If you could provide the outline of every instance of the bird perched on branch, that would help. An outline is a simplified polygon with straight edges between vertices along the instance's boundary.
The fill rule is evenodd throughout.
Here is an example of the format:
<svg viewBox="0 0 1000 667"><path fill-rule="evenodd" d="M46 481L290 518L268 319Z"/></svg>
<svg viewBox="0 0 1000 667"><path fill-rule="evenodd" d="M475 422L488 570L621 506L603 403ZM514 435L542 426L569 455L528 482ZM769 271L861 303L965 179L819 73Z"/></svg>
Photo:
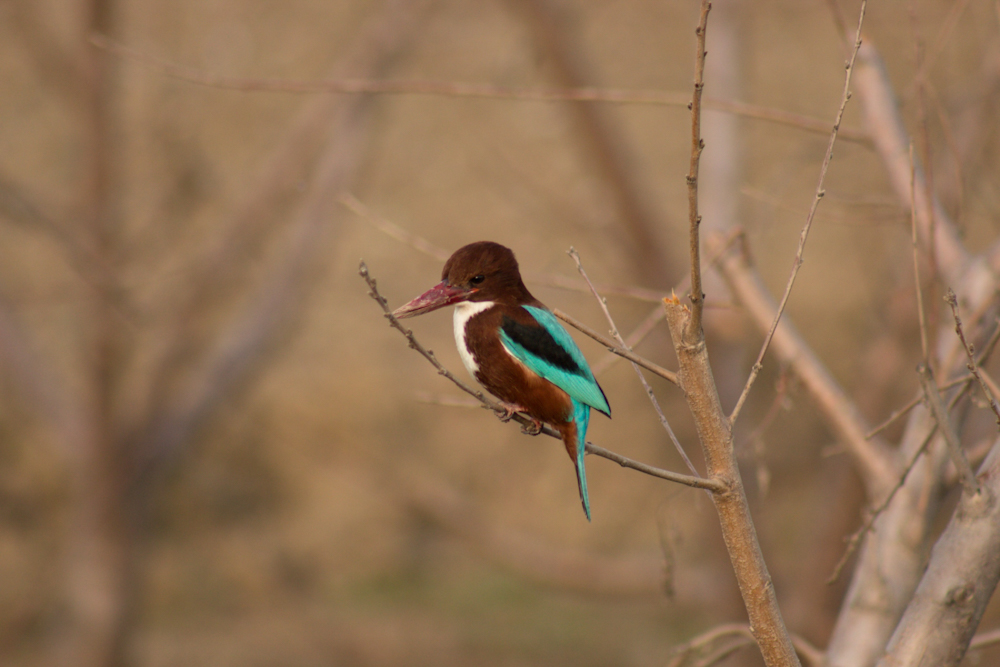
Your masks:
<svg viewBox="0 0 1000 667"><path fill-rule="evenodd" d="M520 412L532 420L534 434L540 431L542 422L547 423L560 433L568 453L574 462L581 501L588 520L591 516L584 462L586 434L591 407L610 417L610 407L583 355L569 334L552 313L528 291L523 283L513 251L499 244L485 241L466 245L455 252L445 263L440 283L395 311L396 318L412 317L454 304L454 331L459 354L466 368L475 379L504 403L504 422Z"/></svg>

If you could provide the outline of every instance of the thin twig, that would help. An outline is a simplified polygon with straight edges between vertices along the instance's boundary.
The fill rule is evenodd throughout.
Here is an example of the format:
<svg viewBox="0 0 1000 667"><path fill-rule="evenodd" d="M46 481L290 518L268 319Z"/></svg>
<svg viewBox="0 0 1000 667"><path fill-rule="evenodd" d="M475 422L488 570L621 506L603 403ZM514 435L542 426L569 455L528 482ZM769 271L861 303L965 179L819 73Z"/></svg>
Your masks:
<svg viewBox="0 0 1000 667"><path fill-rule="evenodd" d="M610 339L602 335L566 313L558 309L553 309L553 314L566 323L605 346L608 351L626 359L648 370L658 376L678 386L679 381L675 372L668 370L637 354L626 346L620 346Z"/></svg>
<svg viewBox="0 0 1000 667"><path fill-rule="evenodd" d="M164 75L198 85L229 90L252 92L370 94L407 94L545 102L576 101L675 107L686 107L690 102L686 93L656 90L633 90L586 87L570 89L536 89L494 85L425 80L391 80L356 78L324 79L313 81L297 81L282 79L217 76L129 47L102 35L92 35L91 43L121 58L128 59ZM739 102L705 98L705 106L717 111L793 127L811 132L825 134L829 127L827 121L783 110ZM842 139L870 145L871 139L866 131L856 128L842 128Z"/></svg>
<svg viewBox="0 0 1000 667"><path fill-rule="evenodd" d="M979 358L978 364L981 366L986 363L1000 340L1000 318L996 318L994 322L995 326L994 330L990 338L984 346Z"/></svg>
<svg viewBox="0 0 1000 667"><path fill-rule="evenodd" d="M919 267L919 250L916 217L916 208L914 198L916 179L916 166L913 151L913 145L911 141L909 151L911 174L911 200L910 204L911 218L912 249L915 285L915 291L917 300L918 318L922 351L922 359L925 364L930 364L928 341L927 321L924 306Z"/></svg>
<svg viewBox="0 0 1000 667"><path fill-rule="evenodd" d="M966 448L968 458L971 465L977 468L983 463L995 444L995 437L985 438L974 444ZM950 488L959 483L959 474L952 466L944 471L941 479L942 483L945 488ZM969 387L971 390L971 383Z"/></svg>
<svg viewBox="0 0 1000 667"><path fill-rule="evenodd" d="M933 200L934 187L933 172L933 164L927 123L925 70L923 51L923 45L915 9L911 1L909 5L909 14L914 34L914 42L916 73L915 79L917 108L917 125L921 142L924 176L922 182L925 192L925 196L928 201ZM935 240L935 228L938 223L936 210L933 206L930 210L928 241L930 270L932 278L936 278L939 274L934 244ZM912 175L911 190L915 184L915 167L911 165ZM911 193L911 205L916 203ZM914 162L911 149L911 163ZM935 315L939 309L935 308Z"/></svg>
<svg viewBox="0 0 1000 667"><path fill-rule="evenodd" d="M888 418L865 435L865 439L868 440L887 428L898 419L906 414L923 401L923 393L918 391L917 395L906 404L892 413ZM973 379L971 374L966 374L940 386L939 390L943 391Z"/></svg>
<svg viewBox="0 0 1000 667"><path fill-rule="evenodd" d="M716 494L724 492L727 487L721 482L713 478L686 475L658 468L626 457L606 449L587 442L586 451L617 463L622 467L632 469L653 476L695 488L704 489ZM552 436L559 438L558 434Z"/></svg>
<svg viewBox="0 0 1000 667"><path fill-rule="evenodd" d="M955 324L955 330L959 337L969 360L966 367L978 382L996 418L998 426L1000 426L1000 409L997 405L993 392L983 376L980 372L973 345L967 341L958 308L958 301L954 291L949 288L946 295L945 299L951 308Z"/></svg>
<svg viewBox="0 0 1000 667"><path fill-rule="evenodd" d="M980 633L974 636L969 645L969 650L983 648L995 644L1000 643L1000 628ZM1000 4L998 4L998 13L1000 13Z"/></svg>
<svg viewBox="0 0 1000 667"><path fill-rule="evenodd" d="M920 457L926 449L937 430L936 425L931 430L904 469L897 482L889 492L883 502L871 511L862 525L848 538L845 550L826 582L829 586L837 581L848 561L860 544L861 540L872 528L876 519L885 511L897 492L904 484L908 475Z"/></svg>
<svg viewBox="0 0 1000 667"><path fill-rule="evenodd" d="M632 365L642 384L657 414L661 424L667 433L677 451L693 475L698 476L698 472L682 447L660 406L651 387L641 372L637 363L633 361ZM624 350L628 348L617 327L607 307L606 300L597 292L582 265L578 252L572 246L568 253L575 263L579 272L590 288L593 295L597 300L611 328L611 333Z"/></svg>
<svg viewBox="0 0 1000 667"><path fill-rule="evenodd" d="M660 305L664 294L662 290L651 289L634 286L625 286L600 283L594 284L604 295L619 296ZM524 272L524 277L530 282L537 284L564 289L583 292L589 292L587 286L581 281L557 274L546 273Z"/></svg>
<svg viewBox="0 0 1000 667"><path fill-rule="evenodd" d="M449 259L450 253L438 247L426 239L415 234L376 214L366 205L349 192L342 192L338 199L343 206L368 222L384 233L397 240L410 246L423 253L443 262Z"/></svg>
<svg viewBox="0 0 1000 667"><path fill-rule="evenodd" d="M971 280L967 272L971 264L971 256L964 246L961 236L938 201L933 197L928 199L921 167L917 163L916 188L910 188L911 173L908 149L911 141L900 113L900 107L884 63L875 47L866 43L859 51L855 83L861 98L863 112L876 148L885 166L894 191L901 204L908 206L912 200L915 204L918 229L923 238L925 248L934 253L936 266L940 269L946 283L967 286L973 290L980 290L987 281L984 275L981 280ZM976 295L973 300L979 303L982 299ZM932 226L931 217L938 222ZM990 278L989 286L995 282Z"/></svg>
<svg viewBox="0 0 1000 667"><path fill-rule="evenodd" d="M669 263L664 261L670 254L659 229L673 227L672 222L653 206L651 193L636 169L631 147L619 124L607 115L604 105L578 103L565 106L566 110L573 116L581 148L587 152L617 213L616 217L624 233L618 237L625 241L637 275L647 284L665 288L672 281ZM566 21L568 5L558 0L507 0L507 4L517 9L530 31L538 56L546 62L545 72L548 78L561 88L572 89L583 87L596 77L588 65L584 41L572 21Z"/></svg>
<svg viewBox="0 0 1000 667"><path fill-rule="evenodd" d="M931 368L925 364L920 364L917 369L922 388L929 407L938 425L947 445L953 464L960 473L964 489L971 495L979 493L980 488L974 472L966 457L958 436L952 424L945 406L937 389Z"/></svg>
<svg viewBox="0 0 1000 667"><path fill-rule="evenodd" d="M674 656L667 667L676 667L714 664L726 656L719 654L724 651L726 655L736 649L756 642L748 624L732 623L717 626L697 636L674 649ZM823 652L802 637L792 634L791 638L797 652L808 665L819 667L823 660ZM711 649L714 643L735 638L735 642L715 650L710 654L713 659L704 658L695 662L687 662L688 659Z"/></svg>
<svg viewBox="0 0 1000 667"><path fill-rule="evenodd" d="M686 341L690 309L675 296L664 300L667 321L679 366L678 374L684 388L685 399L695 424L709 476L728 484L728 492L714 495L713 500L723 536L753 633L765 663L770 667L800 665L779 608L773 586L760 547L733 447L732 428L722 408L703 337L693 341Z"/></svg>
<svg viewBox="0 0 1000 667"><path fill-rule="evenodd" d="M882 439L867 439L864 435L872 429L856 404L848 396L813 350L796 330L792 322L785 317L774 333L773 349L778 361L791 367L826 420L854 458L863 476L870 496L879 498L897 479L895 454ZM766 332L774 320L778 305L768 292L759 273L751 266L750 253L745 242L733 246L729 252L721 254L717 267L732 292L744 307L754 323L762 332ZM712 234L707 240L710 248L716 246L722 239Z"/></svg>
<svg viewBox="0 0 1000 667"><path fill-rule="evenodd" d="M923 396L921 391L908 403L894 412L883 422L868 433L864 439L869 439L886 428L899 418L921 403ZM1000 339L1000 326L996 326L990 338L985 345L976 363L977 368L983 366L988 360ZM969 373L940 386L938 390L943 391L974 379L973 375ZM983 375L983 380L990 384L989 376ZM994 394L1000 393L994 390Z"/></svg>
<svg viewBox="0 0 1000 667"><path fill-rule="evenodd" d="M418 352L434 366L438 373L448 379L462 390L480 401L484 407L499 415L505 411L503 406L482 392L474 389L457 378L439 362L433 352L423 347L417 340L412 331L403 327L393 315L384 297L378 292L375 279L371 277L366 264L362 261L359 266L359 274L366 282L369 288L369 296L380 305L389 324L407 338L410 347ZM633 460L588 442L586 446L586 451L617 463L621 466L653 476L695 488L707 489L716 493L724 492L726 486L718 480L676 473ZM532 426L533 421L521 413L515 413L512 419L523 426ZM540 432L557 439L561 439L561 435L549 426L544 424Z"/></svg>
<svg viewBox="0 0 1000 667"><path fill-rule="evenodd" d="M692 128L689 170L686 177L688 197L689 221L689 242L692 313L688 321L687 334L690 340L699 340L702 335L702 317L704 297L702 290L700 248L700 230L701 218L698 208L698 178L701 155L705 145L701 135L701 111L706 51L705 47L708 15L711 9L711 3L706 0L701 0L699 22L696 28L696 52L693 96L690 105Z"/></svg>
<svg viewBox="0 0 1000 667"><path fill-rule="evenodd" d="M350 193L344 191L339 198L341 204L388 236L442 262L447 260L451 253L439 247L430 241L377 214L368 206ZM652 303L661 304L664 295L663 291L633 286L612 285L597 283L596 285L603 293ZM556 274L528 272L521 272L528 282L574 291L589 292L589 288L581 281ZM658 312L663 309L658 307Z"/></svg>
<svg viewBox="0 0 1000 667"><path fill-rule="evenodd" d="M845 81L841 101L832 130L820 171L818 183L810 210L800 236L799 243L792 270L773 322L750 374L745 387L730 417L730 422L734 424L745 402L750 390L762 367L762 361L788 301L794 282L803 262L803 254L806 241L818 208L819 203L825 194L824 183L833 155L833 149L836 142L847 103L851 96L850 89L851 78L862 41L861 33L867 6L867 0L862 0L854 47L850 59L846 65Z"/></svg>
<svg viewBox="0 0 1000 667"><path fill-rule="evenodd" d="M850 52L851 45L848 42L848 31L846 19L842 10L836 0L826 0L827 6L831 13L831 17L834 23L837 35L841 42L845 58Z"/></svg>
<svg viewBox="0 0 1000 667"><path fill-rule="evenodd" d="M769 486L771 474L764 459L765 442L763 436L786 405L789 397L789 387L793 378L786 365L781 370L778 378L776 391L771 406L753 430L736 449L739 455L747 446L752 446L752 453L756 471L756 478L759 492L762 497L766 496Z"/></svg>
<svg viewBox="0 0 1000 667"><path fill-rule="evenodd" d="M371 100L361 96L345 99L319 95L300 108L256 168L227 215L217 221L210 239L182 261L181 280L158 280L172 288L155 301L158 316L165 324L145 353L147 371L138 380L141 389L135 392L141 401L135 412L135 429L144 428L174 398L171 394L185 376L190 361L208 353L214 327L205 330L204 313L221 311L220 302L234 300L253 281L248 274L258 263L247 258L257 256L266 240L300 224L311 206L329 207L330 201L351 182L351 175L323 180L320 171L336 168L336 160L357 159L357 154L362 148ZM420 32L420 25L430 0L387 0L358 33L330 71L374 77L381 73ZM304 195L298 206L298 224L293 216L277 215L276 210L284 210L286 196L291 192ZM316 224L326 228L332 224L327 207ZM303 173L309 173L307 193L297 192Z"/></svg>
<svg viewBox="0 0 1000 667"><path fill-rule="evenodd" d="M881 505L872 512L862 527L851 536L848 541L848 546L827 582L832 583L837 580L842 569L859 544L862 537L871 529L876 519L888 506L895 494L903 485L909 472L926 449L937 430L936 423L932 428L903 471L898 481L890 491ZM971 375L960 378L945 385L942 390L964 383L964 385L949 401L947 409L951 410L967 392L971 385Z"/></svg>
<svg viewBox="0 0 1000 667"><path fill-rule="evenodd" d="M665 314L660 301L649 314L625 339L627 345L631 350L638 345L654 330L655 326L664 320ZM612 352L591 366L595 375L600 375L611 367L621 356Z"/></svg>
<svg viewBox="0 0 1000 667"><path fill-rule="evenodd" d="M959 19L969 4L969 0L957 0L952 6L947 17L941 25L934 42L933 46L925 56L920 64L920 70L916 75L926 81L927 73L931 70L937 59L943 51L946 44L956 26Z"/></svg>

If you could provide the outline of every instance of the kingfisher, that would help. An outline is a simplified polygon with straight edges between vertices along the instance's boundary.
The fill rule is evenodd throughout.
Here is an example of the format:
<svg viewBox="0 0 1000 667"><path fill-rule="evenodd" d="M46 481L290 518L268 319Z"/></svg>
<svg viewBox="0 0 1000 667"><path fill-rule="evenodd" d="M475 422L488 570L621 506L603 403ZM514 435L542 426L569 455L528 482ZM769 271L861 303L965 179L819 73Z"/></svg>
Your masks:
<svg viewBox="0 0 1000 667"><path fill-rule="evenodd" d="M591 408L611 417L609 404L579 348L551 311L531 294L523 283L514 253L507 247L494 242L482 241L461 247L445 262L440 283L393 312L396 318L406 318L430 312L454 304L454 332L459 355L465 367L478 382L503 402L503 420L508 421L516 413L522 413L532 421L531 433L538 433L545 422L560 433L567 452L574 463L581 502L588 521L591 517L584 460L586 436Z"/></svg>

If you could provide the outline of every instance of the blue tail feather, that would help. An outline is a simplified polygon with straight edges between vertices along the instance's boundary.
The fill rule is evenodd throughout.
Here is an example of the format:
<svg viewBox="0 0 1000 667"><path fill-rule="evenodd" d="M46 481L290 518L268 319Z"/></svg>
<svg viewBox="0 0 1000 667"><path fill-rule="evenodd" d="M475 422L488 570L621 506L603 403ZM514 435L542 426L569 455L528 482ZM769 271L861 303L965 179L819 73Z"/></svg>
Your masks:
<svg viewBox="0 0 1000 667"><path fill-rule="evenodd" d="M590 406L572 398L574 412L573 419L576 425L577 446L576 469L578 484L582 505L588 520L591 521L591 513L588 495L586 473L584 460L585 454L586 434L589 422Z"/></svg>

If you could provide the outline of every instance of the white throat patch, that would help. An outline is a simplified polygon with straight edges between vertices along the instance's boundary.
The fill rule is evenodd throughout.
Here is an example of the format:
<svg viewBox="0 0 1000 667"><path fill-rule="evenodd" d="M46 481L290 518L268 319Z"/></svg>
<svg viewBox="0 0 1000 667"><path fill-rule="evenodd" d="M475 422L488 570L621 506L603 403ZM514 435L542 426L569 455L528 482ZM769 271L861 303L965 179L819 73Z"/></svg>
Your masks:
<svg viewBox="0 0 1000 667"><path fill-rule="evenodd" d="M453 321L456 344L462 363L475 380L475 374L479 367L475 360L471 351L468 347L465 337L465 331L466 325L471 318L493 306L494 302L489 301L479 302L470 302L466 301L455 305Z"/></svg>

